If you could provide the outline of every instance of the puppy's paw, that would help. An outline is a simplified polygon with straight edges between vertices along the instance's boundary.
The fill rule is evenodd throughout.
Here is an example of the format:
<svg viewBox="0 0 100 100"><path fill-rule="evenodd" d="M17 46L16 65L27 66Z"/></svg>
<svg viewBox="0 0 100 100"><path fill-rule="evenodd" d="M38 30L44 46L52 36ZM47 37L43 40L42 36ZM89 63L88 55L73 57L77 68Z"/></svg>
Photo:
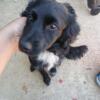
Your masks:
<svg viewBox="0 0 100 100"><path fill-rule="evenodd" d="M51 77L55 76L57 72L57 69L55 67L53 68L49 71Z"/></svg>
<svg viewBox="0 0 100 100"><path fill-rule="evenodd" d="M91 9L90 14L94 16L95 15L99 14L100 12L100 6L95 7L97 8Z"/></svg>
<svg viewBox="0 0 100 100"><path fill-rule="evenodd" d="M70 49L69 53L65 56L69 59L75 59L73 60L80 59L82 56L83 58L83 56L88 50L87 46L83 45L84 46L74 47L70 47Z"/></svg>
<svg viewBox="0 0 100 100"><path fill-rule="evenodd" d="M35 71L35 69L31 64L30 69L31 72Z"/></svg>
<svg viewBox="0 0 100 100"><path fill-rule="evenodd" d="M50 77L44 77L43 79L44 83L48 86L50 85L51 79Z"/></svg>

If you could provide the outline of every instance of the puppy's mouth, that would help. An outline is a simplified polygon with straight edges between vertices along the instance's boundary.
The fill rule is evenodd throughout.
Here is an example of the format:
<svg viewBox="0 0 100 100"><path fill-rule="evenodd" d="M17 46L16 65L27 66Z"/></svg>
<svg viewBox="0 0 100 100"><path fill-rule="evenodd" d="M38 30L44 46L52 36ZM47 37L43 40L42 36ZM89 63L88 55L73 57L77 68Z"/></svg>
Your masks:
<svg viewBox="0 0 100 100"><path fill-rule="evenodd" d="M31 49L33 50L28 50L21 48L20 49L21 51L27 55L31 57L37 57L40 53L45 51L47 49L34 48Z"/></svg>
<svg viewBox="0 0 100 100"><path fill-rule="evenodd" d="M20 43L19 42L19 46L20 50L26 54L31 57L37 57L40 53L50 49L52 46L54 42L54 41L48 45L46 44L42 46L41 45L39 46L40 45L36 46L38 45L33 45L30 43L24 44L24 45Z"/></svg>

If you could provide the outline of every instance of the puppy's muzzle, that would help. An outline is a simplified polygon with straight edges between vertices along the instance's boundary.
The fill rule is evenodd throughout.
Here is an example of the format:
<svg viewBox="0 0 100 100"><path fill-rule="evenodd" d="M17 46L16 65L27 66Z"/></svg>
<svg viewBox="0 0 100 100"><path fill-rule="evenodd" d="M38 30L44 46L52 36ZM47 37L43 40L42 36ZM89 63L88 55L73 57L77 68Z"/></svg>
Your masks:
<svg viewBox="0 0 100 100"><path fill-rule="evenodd" d="M40 40L34 40L31 42L32 41L28 41L21 39L19 43L19 47L21 51L22 51L30 56L34 56L40 53L41 52L41 48L42 44L41 44Z"/></svg>
<svg viewBox="0 0 100 100"><path fill-rule="evenodd" d="M19 48L22 49L20 50L26 53L28 53L32 52L32 44L30 42L24 41L21 40L20 43L19 47L20 46Z"/></svg>

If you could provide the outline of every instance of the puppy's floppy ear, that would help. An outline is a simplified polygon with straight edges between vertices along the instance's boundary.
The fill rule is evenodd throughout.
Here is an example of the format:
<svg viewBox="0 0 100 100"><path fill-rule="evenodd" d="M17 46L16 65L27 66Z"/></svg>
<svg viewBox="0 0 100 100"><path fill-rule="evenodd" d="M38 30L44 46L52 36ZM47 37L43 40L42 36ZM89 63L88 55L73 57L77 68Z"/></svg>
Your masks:
<svg viewBox="0 0 100 100"><path fill-rule="evenodd" d="M76 20L76 15L75 11L72 7L71 5L70 7L70 5L66 3L66 4L63 5L66 7L66 8L68 12L66 16L67 21L66 26L66 27L63 32L61 39L61 43L64 44L66 41L68 44L73 42L76 38L76 37L79 33L80 32L80 28Z"/></svg>
<svg viewBox="0 0 100 100"><path fill-rule="evenodd" d="M28 16L31 12L32 8L34 7L36 2L34 1L36 0L32 1L34 0L30 0L30 2L29 2L27 7L26 8L21 14L21 16L25 17L29 17Z"/></svg>
<svg viewBox="0 0 100 100"><path fill-rule="evenodd" d="M33 7L41 3L41 2L50 1L57 1L55 0L30 0L30 2L29 2L27 7L26 8L22 13L21 16L26 17L31 13Z"/></svg>

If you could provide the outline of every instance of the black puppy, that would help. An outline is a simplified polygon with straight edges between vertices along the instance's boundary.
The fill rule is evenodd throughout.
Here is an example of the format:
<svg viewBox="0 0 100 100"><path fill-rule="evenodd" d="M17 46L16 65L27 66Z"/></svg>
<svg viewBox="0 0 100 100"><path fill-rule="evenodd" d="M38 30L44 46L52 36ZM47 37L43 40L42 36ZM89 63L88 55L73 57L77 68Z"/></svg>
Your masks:
<svg viewBox="0 0 100 100"><path fill-rule="evenodd" d="M56 67L60 65L63 58L65 57L69 59L74 59L81 58L86 51L87 51L87 47L83 45L84 46L75 47L71 47L70 45L76 38L79 33L80 29L78 24L76 21L76 15L74 10L70 5L66 3L66 4L59 3L54 0L38 0L30 2L25 10L21 15L27 17L26 27L25 25L23 33L20 39L19 46L20 50L26 53L29 57L29 59L31 63L31 71L34 71L35 69L39 70L43 77L44 82L48 85L50 84L51 77L55 75L56 71Z"/></svg>

